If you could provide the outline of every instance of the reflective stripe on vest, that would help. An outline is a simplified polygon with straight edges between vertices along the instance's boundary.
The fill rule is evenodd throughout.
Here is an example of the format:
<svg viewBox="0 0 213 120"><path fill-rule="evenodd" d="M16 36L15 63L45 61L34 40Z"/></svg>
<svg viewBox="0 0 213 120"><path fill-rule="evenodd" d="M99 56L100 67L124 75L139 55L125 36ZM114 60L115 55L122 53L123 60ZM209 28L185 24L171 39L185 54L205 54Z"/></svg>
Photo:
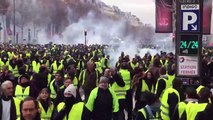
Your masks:
<svg viewBox="0 0 213 120"><path fill-rule="evenodd" d="M17 85L15 91L15 95L17 99L22 100L28 96L29 96L30 91L30 87L29 86L24 89L24 90L23 92L23 87L19 85Z"/></svg>
<svg viewBox="0 0 213 120"><path fill-rule="evenodd" d="M40 112L40 117L45 120L50 120L54 109L54 107L53 103L50 104L52 105L48 106L48 108L47 112L45 111L41 103L39 101L39 107L41 111Z"/></svg>
<svg viewBox="0 0 213 120"><path fill-rule="evenodd" d="M204 111L206 107L208 104L209 103L188 103L186 106L186 112L187 120L195 120L196 117L198 113Z"/></svg>
<svg viewBox="0 0 213 120"><path fill-rule="evenodd" d="M125 99L126 97L126 87L124 86L125 87L120 87L119 84L118 86L116 82L113 83L111 89L112 87L112 91L113 89L118 99Z"/></svg>
<svg viewBox="0 0 213 120"><path fill-rule="evenodd" d="M174 93L178 96L178 103L180 101L180 97L178 91L173 88L168 88L164 93L162 97L161 103L162 103L160 108L161 110L161 116L163 120L170 120L169 114L169 110L168 97L169 94Z"/></svg>
<svg viewBox="0 0 213 120"><path fill-rule="evenodd" d="M120 69L119 71L123 80L124 80L125 84L126 90L129 90L131 86L131 81L130 72L129 71L124 69Z"/></svg>

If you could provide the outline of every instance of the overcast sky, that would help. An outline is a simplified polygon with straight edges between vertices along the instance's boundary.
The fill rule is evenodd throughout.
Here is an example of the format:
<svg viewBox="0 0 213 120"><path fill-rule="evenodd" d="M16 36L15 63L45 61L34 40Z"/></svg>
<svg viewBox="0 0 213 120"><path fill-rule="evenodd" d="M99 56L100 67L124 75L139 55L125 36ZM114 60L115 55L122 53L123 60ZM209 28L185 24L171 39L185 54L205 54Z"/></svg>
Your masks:
<svg viewBox="0 0 213 120"><path fill-rule="evenodd" d="M127 12L132 12L130 13L134 14L139 17L141 21L145 24L150 24L154 26L155 24L155 4L154 0L101 0L104 2L108 5L115 5L119 7L122 11Z"/></svg>

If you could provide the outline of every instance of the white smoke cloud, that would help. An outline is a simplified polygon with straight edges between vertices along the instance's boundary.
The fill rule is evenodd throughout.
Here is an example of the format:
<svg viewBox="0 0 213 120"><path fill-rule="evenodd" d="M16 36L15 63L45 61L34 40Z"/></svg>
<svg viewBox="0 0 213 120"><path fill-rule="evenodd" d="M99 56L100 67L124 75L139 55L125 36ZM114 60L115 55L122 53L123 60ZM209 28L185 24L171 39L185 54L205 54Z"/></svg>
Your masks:
<svg viewBox="0 0 213 120"><path fill-rule="evenodd" d="M122 18L118 20L114 20L110 18L105 16L97 17L97 13L102 14L93 9L79 17L78 12L73 8L66 7L62 10L56 5L52 2L51 4L47 6L50 9L45 9L39 6L39 10L35 9L33 13L38 21L37 25L41 25L36 28L36 35L37 43L41 44L45 44L51 42L58 44L76 44L85 42L84 30L87 30L87 45L92 44L116 44L118 50L114 52L111 51L110 54L111 58L117 60L122 50L126 55L128 54L131 58L135 56L135 54L141 54L138 47L140 43L146 44L145 41L150 41L155 42L152 37L154 33L152 26L148 26L149 27L147 30L147 26L142 26L142 28L136 30L131 27L127 24L127 20L122 19ZM67 17L68 25L62 25L58 27L63 28L60 35L46 33L47 24L53 19L49 15L46 10L52 10L52 12L60 10L63 11L67 11ZM39 4L36 0L31 0L34 6L33 8L37 8ZM115 39L114 38L122 40L117 43L111 39ZM31 25L27 28L33 28ZM41 12L42 9L45 12ZM142 40L143 42L138 43ZM112 64L116 63L114 61ZM87 9L92 6L89 6Z"/></svg>

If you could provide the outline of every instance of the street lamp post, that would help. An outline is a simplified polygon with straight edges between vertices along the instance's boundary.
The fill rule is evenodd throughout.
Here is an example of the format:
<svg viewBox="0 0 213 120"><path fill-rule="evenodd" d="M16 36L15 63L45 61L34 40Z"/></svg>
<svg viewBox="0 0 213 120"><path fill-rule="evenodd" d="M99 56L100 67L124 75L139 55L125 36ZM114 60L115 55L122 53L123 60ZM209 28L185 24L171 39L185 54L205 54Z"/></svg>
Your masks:
<svg viewBox="0 0 213 120"><path fill-rule="evenodd" d="M15 11L16 13L15 8L16 10L15 6L16 2L15 4L15 0L13 0L13 15L14 13L13 18L13 24L14 22L13 27L13 37L14 43L18 43L18 41L16 41L16 32L15 21L16 23L15 18Z"/></svg>
<svg viewBox="0 0 213 120"><path fill-rule="evenodd" d="M85 45L86 47L86 42L87 30L84 30L85 41Z"/></svg>
<svg viewBox="0 0 213 120"><path fill-rule="evenodd" d="M28 29L28 44L30 44L31 40L31 33L30 35L31 29Z"/></svg>

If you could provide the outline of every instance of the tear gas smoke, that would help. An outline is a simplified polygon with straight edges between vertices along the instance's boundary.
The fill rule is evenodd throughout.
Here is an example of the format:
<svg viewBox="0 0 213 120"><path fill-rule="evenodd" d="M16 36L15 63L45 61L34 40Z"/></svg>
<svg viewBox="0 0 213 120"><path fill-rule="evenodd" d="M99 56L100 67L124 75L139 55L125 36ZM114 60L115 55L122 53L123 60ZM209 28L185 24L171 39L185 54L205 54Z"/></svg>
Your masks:
<svg viewBox="0 0 213 120"><path fill-rule="evenodd" d="M35 39L38 44L45 44L51 42L59 44L73 44L84 43L85 39L84 30L87 30L87 34L86 38L87 42L87 45L92 44L108 44L117 48L114 52L110 51L109 53L112 60L113 65L120 55L122 51L127 55L127 54L132 58L136 55L144 55L146 51L141 50L141 44L147 44L156 43L160 46L166 45L164 44L166 43L160 44L154 40L154 29L152 26L142 25L138 27L134 27L130 25L129 21L123 16L118 19L113 19L110 17L101 13L101 7L93 5L89 5L81 4L78 2L69 6L61 1L57 0L22 0L18 1L23 3L21 4L17 4L17 14L19 14L19 18L17 20L17 25L22 23L24 31L29 28L36 31ZM115 37L121 41L117 43L114 40ZM154 51L148 50L154 53L158 51L152 50ZM25 9L20 9L21 5ZM8 11L8 14L11 14L11 11ZM23 16L31 16L26 18ZM29 24L27 23L32 23L35 25ZM23 4L25 3L31 3L29 4ZM50 33L48 33L48 29ZM26 34L26 32L23 33Z"/></svg>

